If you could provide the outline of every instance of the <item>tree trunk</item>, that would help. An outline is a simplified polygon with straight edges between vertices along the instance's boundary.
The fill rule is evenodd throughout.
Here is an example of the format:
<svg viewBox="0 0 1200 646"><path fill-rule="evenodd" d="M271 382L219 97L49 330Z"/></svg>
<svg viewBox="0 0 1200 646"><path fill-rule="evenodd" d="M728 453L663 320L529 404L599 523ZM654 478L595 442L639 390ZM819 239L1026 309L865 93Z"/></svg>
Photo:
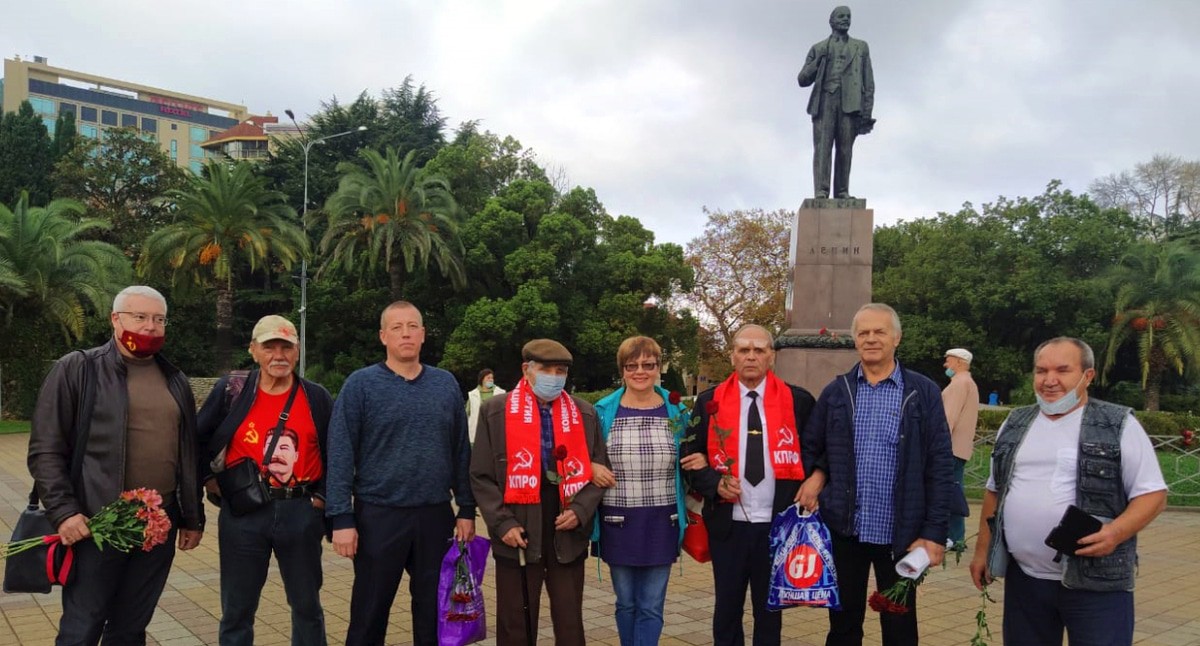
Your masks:
<svg viewBox="0 0 1200 646"><path fill-rule="evenodd" d="M405 275L403 261L400 259L393 259L388 269L390 284L390 294L392 301L402 300L403 296L404 279Z"/></svg>
<svg viewBox="0 0 1200 646"><path fill-rule="evenodd" d="M233 304L234 294L232 286L226 284L218 287L216 302L216 335L215 354L217 375L224 375L232 369L231 352L233 313Z"/></svg>
<svg viewBox="0 0 1200 646"><path fill-rule="evenodd" d="M1156 345L1151 348L1150 354L1147 377L1143 390L1145 411L1158 411L1160 404L1160 395L1162 383L1162 375L1166 367L1166 359L1160 347Z"/></svg>

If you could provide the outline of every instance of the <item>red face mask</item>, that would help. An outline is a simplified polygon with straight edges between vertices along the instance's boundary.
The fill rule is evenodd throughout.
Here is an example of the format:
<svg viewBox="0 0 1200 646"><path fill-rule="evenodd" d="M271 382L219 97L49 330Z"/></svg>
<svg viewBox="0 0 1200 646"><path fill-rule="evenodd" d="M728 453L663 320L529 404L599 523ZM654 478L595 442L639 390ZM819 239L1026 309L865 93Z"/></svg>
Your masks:
<svg viewBox="0 0 1200 646"><path fill-rule="evenodd" d="M154 336L136 333L128 330L124 330L121 335L119 341L130 353L139 358L146 358L152 356L160 351L164 344L165 340L165 336Z"/></svg>

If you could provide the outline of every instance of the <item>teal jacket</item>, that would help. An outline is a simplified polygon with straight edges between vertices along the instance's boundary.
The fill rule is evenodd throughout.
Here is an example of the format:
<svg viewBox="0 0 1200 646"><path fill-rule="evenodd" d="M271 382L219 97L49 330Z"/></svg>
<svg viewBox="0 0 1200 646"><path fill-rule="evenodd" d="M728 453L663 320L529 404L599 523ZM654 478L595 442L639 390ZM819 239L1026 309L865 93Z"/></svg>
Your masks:
<svg viewBox="0 0 1200 646"><path fill-rule="evenodd" d="M598 401L595 406L601 429L603 441L607 443L621 398L626 390L622 387ZM685 500L686 493L680 466L676 461L675 472L679 534L679 544L681 547L687 523ZM670 403L669 391L655 385L655 390L666 402L668 418L672 431L677 430L681 416L685 425L690 418L690 414L679 405ZM600 533L599 514L595 516L591 541L598 542ZM681 439L678 432L673 432L677 456L678 456Z"/></svg>

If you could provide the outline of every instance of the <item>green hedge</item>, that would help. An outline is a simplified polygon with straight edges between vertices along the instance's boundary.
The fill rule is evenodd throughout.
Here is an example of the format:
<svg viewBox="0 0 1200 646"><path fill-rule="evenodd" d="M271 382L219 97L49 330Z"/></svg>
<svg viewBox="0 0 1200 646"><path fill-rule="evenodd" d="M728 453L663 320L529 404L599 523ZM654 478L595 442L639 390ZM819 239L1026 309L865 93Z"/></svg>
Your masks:
<svg viewBox="0 0 1200 646"><path fill-rule="evenodd" d="M616 391L611 388L598 391L582 392L576 392L571 394L594 405L597 402L604 397Z"/></svg>
<svg viewBox="0 0 1200 646"><path fill-rule="evenodd" d="M1200 430L1200 417L1190 412L1142 411L1134 411L1135 416L1149 435L1177 435L1184 429ZM998 430L1010 411L1008 408L980 409L977 428L984 431L994 431Z"/></svg>

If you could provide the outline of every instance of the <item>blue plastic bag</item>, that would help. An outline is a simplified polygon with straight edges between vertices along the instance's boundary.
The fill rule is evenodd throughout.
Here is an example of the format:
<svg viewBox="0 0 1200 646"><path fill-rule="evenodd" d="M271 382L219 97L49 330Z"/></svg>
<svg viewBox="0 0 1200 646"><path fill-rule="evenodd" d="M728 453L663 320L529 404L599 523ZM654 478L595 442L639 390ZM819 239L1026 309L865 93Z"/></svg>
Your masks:
<svg viewBox="0 0 1200 646"><path fill-rule="evenodd" d="M770 542L773 557L767 603L767 609L777 611L790 607L803 606L841 610L840 599L829 531L820 518L819 512L803 513L797 505L793 505L775 516L772 523Z"/></svg>
<svg viewBox="0 0 1200 646"><path fill-rule="evenodd" d="M481 584L484 576L490 544L487 538L475 536L461 552L458 541L453 541L443 560L440 573L438 595L438 637L440 646L462 646L484 640L487 636L485 608Z"/></svg>

